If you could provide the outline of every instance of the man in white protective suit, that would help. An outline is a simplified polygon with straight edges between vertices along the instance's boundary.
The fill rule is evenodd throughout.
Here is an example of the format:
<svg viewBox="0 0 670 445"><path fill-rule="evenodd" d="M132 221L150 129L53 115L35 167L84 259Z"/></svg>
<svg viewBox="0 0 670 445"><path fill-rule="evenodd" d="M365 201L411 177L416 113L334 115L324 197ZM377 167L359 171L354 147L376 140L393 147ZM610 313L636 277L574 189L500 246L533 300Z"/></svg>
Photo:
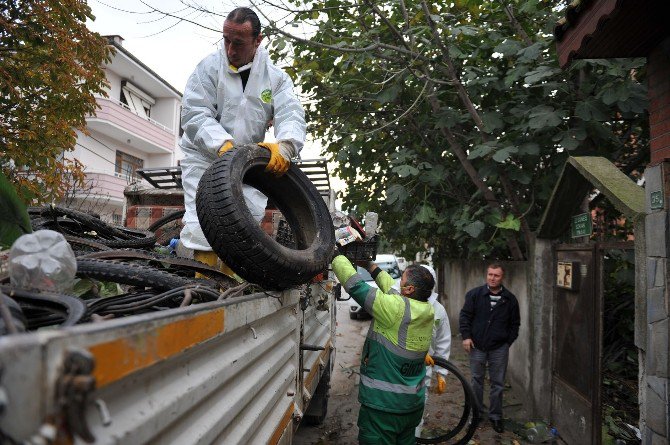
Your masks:
<svg viewBox="0 0 670 445"><path fill-rule="evenodd" d="M203 234L197 215L195 201L198 184L204 172L216 159L235 145L255 143L270 150L271 157L266 170L277 176L283 175L290 167L290 159L298 155L304 144L306 128L303 109L294 91L292 81L286 73L271 62L267 50L259 44L263 38L259 18L250 8L240 7L230 12L224 22L222 47L201 61L189 78L183 97L181 118L183 133L180 144L185 156L181 162L185 206L184 225L180 237L183 246L194 251L194 259L213 266L217 264L217 257ZM259 222L263 218L267 198L256 189L245 185L243 191L247 207ZM262 142L271 122L274 126L276 143Z"/></svg>
<svg viewBox="0 0 670 445"><path fill-rule="evenodd" d="M431 274L436 284L434 289L427 301L432 304L435 312L435 322L433 326L433 334L428 354L431 358L438 357L448 361L450 355L451 339L451 333L449 320L445 308L438 300L438 295L435 291L438 283L435 270L429 265L422 264L421 266L427 269ZM437 384L435 390L438 394L442 394L446 389L446 382L445 378L447 374L446 368L437 367ZM427 387L431 387L431 380L433 371L433 367L427 367L425 381ZM423 418L415 432L416 437L420 437L423 424ZM429 392L426 390L426 403L427 401Z"/></svg>

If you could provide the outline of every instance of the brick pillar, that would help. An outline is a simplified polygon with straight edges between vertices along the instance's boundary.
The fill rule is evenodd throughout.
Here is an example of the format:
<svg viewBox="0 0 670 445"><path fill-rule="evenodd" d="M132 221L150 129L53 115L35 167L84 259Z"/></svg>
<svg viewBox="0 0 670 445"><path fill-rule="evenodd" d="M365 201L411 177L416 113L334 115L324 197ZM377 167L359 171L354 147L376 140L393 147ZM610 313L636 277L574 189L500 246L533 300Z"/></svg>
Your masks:
<svg viewBox="0 0 670 445"><path fill-rule="evenodd" d="M666 43L659 46L650 53L648 61L648 92L650 104L649 108L650 118L651 156L651 165L670 157L670 53L667 47L670 47L670 41L666 41Z"/></svg>

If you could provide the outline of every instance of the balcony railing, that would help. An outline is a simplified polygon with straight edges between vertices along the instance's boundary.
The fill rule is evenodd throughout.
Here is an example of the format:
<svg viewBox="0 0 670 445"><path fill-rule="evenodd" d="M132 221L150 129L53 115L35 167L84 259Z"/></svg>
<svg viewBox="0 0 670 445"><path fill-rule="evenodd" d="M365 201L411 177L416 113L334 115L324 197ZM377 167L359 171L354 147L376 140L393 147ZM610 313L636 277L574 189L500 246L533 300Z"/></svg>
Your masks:
<svg viewBox="0 0 670 445"><path fill-rule="evenodd" d="M94 198L107 197L113 201L123 201L125 187L134 180L127 175L109 171L86 171L85 184L79 190L74 191L77 197L86 199L87 197Z"/></svg>
<svg viewBox="0 0 670 445"><path fill-rule="evenodd" d="M160 123L148 117L144 116L140 114L136 111L132 109L126 104L118 100L109 97L105 98L101 97L97 97L98 101L104 100L112 102L121 107L143 119L163 129L168 132L172 133L172 130Z"/></svg>
<svg viewBox="0 0 670 445"><path fill-rule="evenodd" d="M160 153L173 152L176 147L177 134L164 125L152 119L140 115L126 105L117 100L107 98L97 97L97 102L100 107L93 116L86 118L89 129L99 132L111 138L147 153Z"/></svg>

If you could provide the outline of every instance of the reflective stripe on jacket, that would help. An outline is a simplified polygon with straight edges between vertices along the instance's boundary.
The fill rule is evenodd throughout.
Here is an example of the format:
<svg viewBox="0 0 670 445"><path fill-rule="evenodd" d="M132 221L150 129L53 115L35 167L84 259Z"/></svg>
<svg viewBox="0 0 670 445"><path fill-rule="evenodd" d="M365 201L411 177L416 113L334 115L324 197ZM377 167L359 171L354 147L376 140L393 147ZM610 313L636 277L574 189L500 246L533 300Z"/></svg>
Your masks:
<svg viewBox="0 0 670 445"><path fill-rule="evenodd" d="M434 321L434 310L431 304L402 296L390 288L395 281L388 273L381 271L376 278L377 288L368 285L356 271L347 258L340 255L333 260L332 266L334 272L344 288L373 318L363 349L361 364L361 384L359 388L359 401L364 405L387 412L402 413L415 411L423 406L425 398L424 378L426 371L424 360L430 346Z"/></svg>

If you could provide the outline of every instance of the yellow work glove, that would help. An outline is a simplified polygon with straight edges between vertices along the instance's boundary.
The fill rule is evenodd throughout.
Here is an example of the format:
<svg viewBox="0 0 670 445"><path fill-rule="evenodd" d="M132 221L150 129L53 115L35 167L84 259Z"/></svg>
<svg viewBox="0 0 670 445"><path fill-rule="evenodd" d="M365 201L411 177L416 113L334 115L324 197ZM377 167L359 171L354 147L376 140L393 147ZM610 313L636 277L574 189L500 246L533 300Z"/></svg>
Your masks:
<svg viewBox="0 0 670 445"><path fill-rule="evenodd" d="M426 354L425 361L425 365L428 366L434 366L435 364L435 363L432 357L428 354Z"/></svg>
<svg viewBox="0 0 670 445"><path fill-rule="evenodd" d="M444 378L441 374L437 374L437 386L436 390L438 394L442 394L445 392L446 388L446 382Z"/></svg>
<svg viewBox="0 0 670 445"><path fill-rule="evenodd" d="M290 161L282 156L281 152L280 154L279 144L277 143L262 142L257 144L269 150L271 154L270 160L266 166L265 171L271 172L277 176L282 176L288 170L290 165Z"/></svg>
<svg viewBox="0 0 670 445"><path fill-rule="evenodd" d="M218 151L218 156L221 156L226 152L233 148L233 144L232 141L228 140L229 141L226 141Z"/></svg>

